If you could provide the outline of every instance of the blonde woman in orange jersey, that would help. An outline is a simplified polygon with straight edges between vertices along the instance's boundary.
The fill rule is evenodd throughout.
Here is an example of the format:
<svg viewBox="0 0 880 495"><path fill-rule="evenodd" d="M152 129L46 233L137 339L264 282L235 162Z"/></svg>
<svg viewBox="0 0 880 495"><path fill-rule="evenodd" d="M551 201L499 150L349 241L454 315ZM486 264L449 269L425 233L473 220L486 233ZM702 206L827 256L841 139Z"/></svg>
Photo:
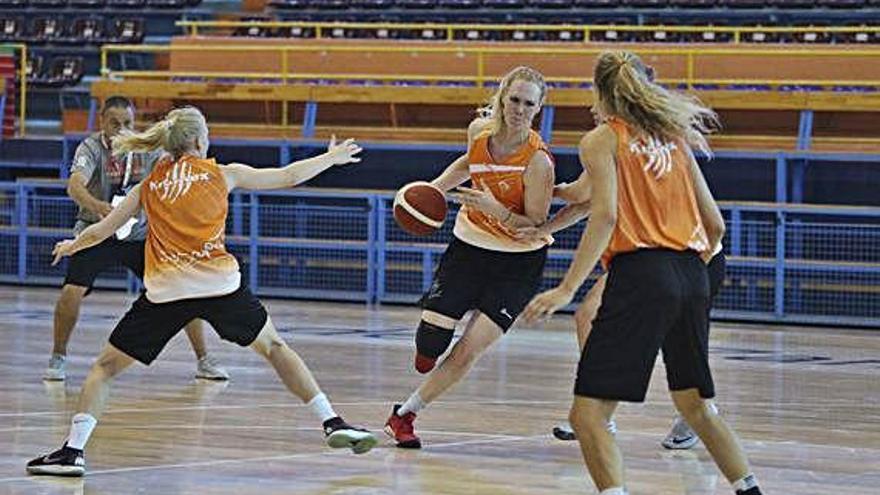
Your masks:
<svg viewBox="0 0 880 495"><path fill-rule="evenodd" d="M622 456L606 426L619 401L643 402L657 354L662 348L672 400L686 421L697 433L738 495L757 495L761 493L734 432L707 402L714 396L714 386L708 360L708 318L709 287L706 264L724 233L723 220L691 152L692 145L710 153L705 136L717 123L717 115L694 98L668 91L651 81L651 72L635 54L620 51L603 53L598 59L593 78L597 104L607 120L585 136L580 145L580 157L590 176L591 217L569 270L559 286L536 296L524 311L528 319L544 318L569 303L600 258L609 273L599 309L580 359L570 420L578 438L587 468L600 492L605 495L625 495Z"/></svg>
<svg viewBox="0 0 880 495"><path fill-rule="evenodd" d="M274 169L257 169L241 164L221 165L206 157L209 144L207 123L198 108L188 107L174 110L144 133L127 135L113 140L116 152L144 152L162 148L169 155L157 163L150 174L128 194L124 201L101 221L82 231L75 239L57 243L55 261L103 241L143 208L149 225L146 242L145 291L117 325L85 381L69 434L61 449L28 462L27 471L32 474L80 476L86 471L83 450L104 406L112 378L137 361L149 366L168 342L188 321L199 317L209 322L222 338L253 349L270 363L290 392L308 404L323 426L328 446L350 448L356 453L366 452L376 444L376 438L368 431L348 425L337 415L300 357L281 339L261 302L243 284L237 260L224 247L229 192L237 188L258 190L293 187L308 180L331 167L359 161L360 148L350 139L338 145L332 139L326 153Z"/></svg>
<svg viewBox="0 0 880 495"><path fill-rule="evenodd" d="M530 128L546 96L546 85L540 73L528 67L516 67L503 78L493 99L488 117L475 120L468 128L468 152L454 161L432 182L445 193L471 179L473 188L460 190L453 196L463 204L456 220L453 239L442 258L431 287L423 299L423 310L416 334L415 368L421 373L431 373L408 399L393 408L385 429L400 448L420 448L421 441L414 431L413 421L423 408L464 377L476 360L509 329L527 302L539 287L550 238L520 240L515 237L515 228L540 225L547 220L554 180L554 162L541 137ZM461 337L440 365L434 369L437 360L450 346L456 324L471 310Z"/></svg>
<svg viewBox="0 0 880 495"><path fill-rule="evenodd" d="M554 197L564 200L568 203L544 224L538 227L527 227L518 229L517 234L522 238L540 238L552 235L577 223L589 216L590 204L589 198L591 187L588 174L585 170L576 181L566 184L560 184L554 187ZM598 311L607 279L607 273L603 273L597 279L577 308L574 315L576 333L579 349L583 350L592 327L592 323ZM698 437L679 414L673 421L673 426L661 442L662 447L672 450L685 450L694 447L698 442ZM725 275L726 260L720 244L713 249L714 254L707 267L709 277L710 297L707 312L711 311L712 302L722 286ZM557 439L565 441L576 440L576 436L569 423L553 427L552 432ZM594 105L591 109L596 126L605 121L599 109ZM611 434L616 433L616 424L613 418L606 425ZM718 222L706 218L703 222L708 226ZM715 404L710 402L710 406L717 413Z"/></svg>

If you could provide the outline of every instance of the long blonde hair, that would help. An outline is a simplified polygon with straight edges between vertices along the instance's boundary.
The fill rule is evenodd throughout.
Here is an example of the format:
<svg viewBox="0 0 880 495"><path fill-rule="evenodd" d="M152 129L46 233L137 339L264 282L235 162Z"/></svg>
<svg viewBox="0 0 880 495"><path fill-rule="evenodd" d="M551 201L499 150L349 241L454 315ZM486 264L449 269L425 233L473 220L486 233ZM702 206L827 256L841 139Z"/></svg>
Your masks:
<svg viewBox="0 0 880 495"><path fill-rule="evenodd" d="M503 112L505 103L504 98L507 94L513 82L518 80L522 80L536 84L540 90L540 104L543 104L547 90L547 86L544 77L539 71L527 66L518 66L507 73L502 79L498 88L491 98L489 105L483 107L478 110L478 114L490 121L489 128L493 136L497 135L504 127L504 123Z"/></svg>
<svg viewBox="0 0 880 495"><path fill-rule="evenodd" d="M653 81L653 69L646 66L638 56L628 51L606 51L599 56L594 73L594 85L602 111L619 117L653 137L666 140L679 138L710 156L712 152L705 136L721 127L716 113L695 97L665 89Z"/></svg>
<svg viewBox="0 0 880 495"><path fill-rule="evenodd" d="M139 133L129 132L118 136L113 139L113 149L115 154L122 154L130 152L147 152L159 149L164 150L176 157L191 149L193 140L197 140L203 135L207 133L207 123L205 117L197 107L187 106L170 111L163 119L157 122L143 132Z"/></svg>

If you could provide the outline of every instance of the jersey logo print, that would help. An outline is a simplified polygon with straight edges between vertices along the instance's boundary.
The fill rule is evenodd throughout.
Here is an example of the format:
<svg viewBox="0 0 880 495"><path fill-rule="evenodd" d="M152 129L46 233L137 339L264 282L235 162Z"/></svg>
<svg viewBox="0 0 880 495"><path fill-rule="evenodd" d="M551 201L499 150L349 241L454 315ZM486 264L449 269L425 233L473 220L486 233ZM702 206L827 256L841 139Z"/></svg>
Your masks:
<svg viewBox="0 0 880 495"><path fill-rule="evenodd" d="M152 181L149 183L150 191L161 191L159 199L165 201L172 203L187 193L195 182L206 182L210 181L210 174L206 172L192 174L192 165L185 161L174 164L173 168L166 173L164 178L160 181Z"/></svg>
<svg viewBox="0 0 880 495"><path fill-rule="evenodd" d="M158 256L161 262L170 263L180 269L185 269L203 260L210 260L217 251L221 251L225 248L223 238L225 228L225 224L221 229L208 240L204 242L200 250L193 250L189 252L182 252L170 253L158 248Z"/></svg>
<svg viewBox="0 0 880 495"><path fill-rule="evenodd" d="M631 153L647 158L643 170L649 173L654 173L655 179L659 179L663 176L671 172L673 166L672 151L677 149L676 144L671 142L664 142L650 136L647 141L637 140L631 141L629 147Z"/></svg>

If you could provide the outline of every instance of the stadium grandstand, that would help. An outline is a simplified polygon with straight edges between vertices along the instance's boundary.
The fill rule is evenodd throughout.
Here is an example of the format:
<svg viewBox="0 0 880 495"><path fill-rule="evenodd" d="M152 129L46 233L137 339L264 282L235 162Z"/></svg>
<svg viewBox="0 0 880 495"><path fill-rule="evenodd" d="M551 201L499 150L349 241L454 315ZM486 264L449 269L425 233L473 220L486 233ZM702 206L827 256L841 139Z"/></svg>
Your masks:
<svg viewBox="0 0 880 495"><path fill-rule="evenodd" d="M230 197L226 244L241 264L242 276L256 295L284 300L281 304L328 304L365 311L415 311L451 238L457 205L453 201L442 229L418 239L400 230L392 215L395 191L407 183L433 178L466 149L468 124L497 88L500 77L519 64L534 67L546 76L549 93L535 126L555 155L557 183L574 181L582 171L577 144L594 126L592 73L597 55L615 47L635 52L655 69L661 86L695 95L718 113L723 127L708 138L715 155L697 157L726 222L727 275L712 311L713 321L751 327L761 344L743 359L809 360L839 333L852 336L844 362L876 362L835 380L856 382L844 400L873 418L842 437L821 437L822 448L845 450L853 443L855 460L874 468L839 468L849 462L838 452L817 488L772 470L787 460L823 472L808 456L815 443L764 453L756 470L777 473L766 477L776 493L873 493L877 485L877 388L869 379L880 359L880 105L880 0L0 0L0 290L33 295L62 285L67 264L49 265L56 242L70 237L78 209L66 190L75 151L88 135L100 130L101 102L114 95L129 98L137 109L135 127L142 130L176 107L195 104L205 113L211 129L211 153L221 163L242 162L268 168L318 154L331 136L356 138L364 148L362 164L328 171L301 188L278 192L235 191ZM533 485L521 480L494 490L471 479L457 491L432 491L454 468L413 464L413 469L436 470L419 489L386 481L411 474L366 465L364 472L336 485L319 469L303 493L362 493L346 490L380 471L377 493L585 493L579 458L566 465L557 455L552 475ZM690 461L714 471L710 458L650 458L632 475L643 493L729 494L728 487L687 489L670 481L654 492L648 478L684 470L662 465ZM556 234L544 272L543 289L555 286L565 274L583 232L583 223ZM106 319L118 320L119 302L143 289L139 280L121 267L104 273L94 285L113 294ZM774 422L743 406L743 416L757 426L744 435L747 449L765 437L782 445L796 430L773 431ZM0 485L17 482L15 493L39 493L42 487L19 479L18 458L0 456ZM783 375L764 370L746 380L772 389L761 403L782 409ZM817 429L831 431L849 414L831 407L828 418L798 398L799 409L817 414ZM783 348L788 324L808 331L803 350ZM213 493L226 493L255 473L212 480ZM723 379L727 395L748 404L746 386ZM180 472L170 470L162 492L209 493L188 485L165 485ZM315 328L324 328L302 305L291 311ZM489 467L524 472L528 464L496 462ZM738 348L736 337L726 336L713 353ZM598 270L574 298L579 301L597 278ZM516 429L516 435L536 435L537 427ZM642 448L636 439L622 436L629 448ZM760 331L773 332L773 342L761 340ZM451 463L468 464L470 457L453 457ZM133 484L150 483L129 473ZM828 382L815 395L834 389Z"/></svg>

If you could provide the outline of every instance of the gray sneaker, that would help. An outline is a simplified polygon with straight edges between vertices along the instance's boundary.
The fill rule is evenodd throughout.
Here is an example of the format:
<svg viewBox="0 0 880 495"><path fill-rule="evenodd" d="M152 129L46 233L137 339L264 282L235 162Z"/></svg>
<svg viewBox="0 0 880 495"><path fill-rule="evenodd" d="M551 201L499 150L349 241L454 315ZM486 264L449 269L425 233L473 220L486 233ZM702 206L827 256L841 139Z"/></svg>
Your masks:
<svg viewBox="0 0 880 495"><path fill-rule="evenodd" d="M229 375L227 371L219 365L219 363L212 356L207 355L200 358L197 362L197 367L196 378L222 381L229 380Z"/></svg>
<svg viewBox="0 0 880 495"><path fill-rule="evenodd" d="M58 354L53 354L50 359L48 365L43 374L43 380L52 381L64 381L66 377L66 356Z"/></svg>
<svg viewBox="0 0 880 495"><path fill-rule="evenodd" d="M660 444L667 449L674 450L682 450L689 449L695 446L700 439L681 416L677 416L669 433Z"/></svg>

